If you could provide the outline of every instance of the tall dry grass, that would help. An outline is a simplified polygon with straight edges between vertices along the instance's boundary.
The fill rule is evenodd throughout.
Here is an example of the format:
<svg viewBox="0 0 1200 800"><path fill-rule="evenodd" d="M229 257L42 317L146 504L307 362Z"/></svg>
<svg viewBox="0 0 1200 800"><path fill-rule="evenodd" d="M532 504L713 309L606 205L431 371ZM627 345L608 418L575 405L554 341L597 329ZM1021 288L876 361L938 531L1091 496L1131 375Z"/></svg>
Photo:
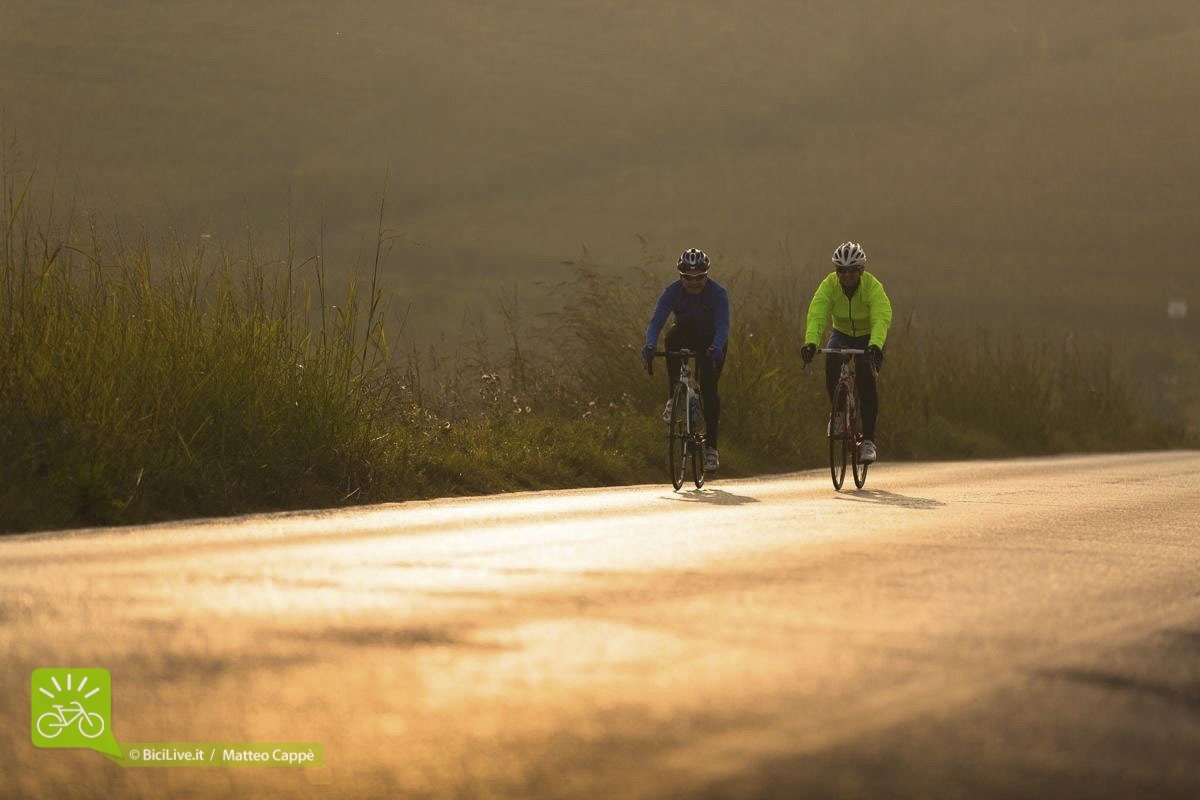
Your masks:
<svg viewBox="0 0 1200 800"><path fill-rule="evenodd" d="M4 175L0 284L0 478L0 531L46 529L349 504L452 494L664 480L664 430L656 415L667 392L665 377L641 372L639 340L664 278L645 265L619 276L581 261L570 278L552 289L555 313L531 315L518 288L497 299L504 330L497 336L469 317L459 337L432 345L411 340L390 318L377 277L386 239L381 232L367 282L330 288L320 253L263 256L250 238L235 249L214 241L130 239L85 214L32 200L33 176ZM1185 439L1170 415L1144 413L1129 380L1102 348L969 332L925 331L904 317L893 327L881 389L880 447L885 459L934 459L1157 447ZM723 378L723 475L733 476L822 466L827 403L820 374L804 375L796 353L810 285L743 272L727 278L735 310L729 360Z"/></svg>
<svg viewBox="0 0 1200 800"><path fill-rule="evenodd" d="M387 358L377 286L364 298L353 281L335 303L327 303L320 279L314 292L300 276L309 266L290 253L282 260L260 258L249 241L241 253L210 243L130 241L77 214L39 216L30 199L30 182L8 176L4 185L3 263L0 267L0 315L6 335L0 343L0 451L0 528L104 523L342 502L355 497L376 479L382 451L406 430L395 426L386 380Z"/></svg>

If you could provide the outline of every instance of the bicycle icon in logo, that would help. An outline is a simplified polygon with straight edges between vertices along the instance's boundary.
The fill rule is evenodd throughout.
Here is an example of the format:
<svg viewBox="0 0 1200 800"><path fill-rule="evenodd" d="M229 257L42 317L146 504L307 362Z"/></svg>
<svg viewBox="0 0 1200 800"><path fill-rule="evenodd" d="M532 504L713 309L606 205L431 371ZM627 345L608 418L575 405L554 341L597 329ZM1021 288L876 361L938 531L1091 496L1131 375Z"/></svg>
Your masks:
<svg viewBox="0 0 1200 800"><path fill-rule="evenodd" d="M34 746L46 748L87 748L118 758L123 758L123 752L113 736L112 713L112 681L108 670L101 668L41 668L33 671L30 684L30 735Z"/></svg>
<svg viewBox="0 0 1200 800"><path fill-rule="evenodd" d="M54 738L73 725L77 726L80 734L89 739L97 738L104 732L105 726L104 719L100 714L87 712L79 700L70 706L54 705L55 711L46 712L37 718L36 727L39 734L48 739Z"/></svg>

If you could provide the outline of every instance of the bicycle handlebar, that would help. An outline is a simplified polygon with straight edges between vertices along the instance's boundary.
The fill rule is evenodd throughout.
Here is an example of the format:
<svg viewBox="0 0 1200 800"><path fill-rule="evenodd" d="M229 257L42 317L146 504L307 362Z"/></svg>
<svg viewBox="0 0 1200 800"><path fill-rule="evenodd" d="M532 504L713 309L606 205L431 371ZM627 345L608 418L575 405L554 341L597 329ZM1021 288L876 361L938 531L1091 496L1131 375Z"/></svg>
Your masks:
<svg viewBox="0 0 1200 800"><path fill-rule="evenodd" d="M814 352L847 356L865 355L868 350L849 348L819 348ZM867 359L870 370L873 376L877 375L878 371L874 363L871 359ZM804 370L806 374L811 374L811 362L804 365Z"/></svg>
<svg viewBox="0 0 1200 800"><path fill-rule="evenodd" d="M652 358L646 360L645 367L647 374L653 374L653 357L671 357L684 359L684 367L690 371L692 368L686 365L687 360L692 359L696 359L696 368L699 369L700 365L699 358L704 354L686 349L682 349L677 351L654 351Z"/></svg>

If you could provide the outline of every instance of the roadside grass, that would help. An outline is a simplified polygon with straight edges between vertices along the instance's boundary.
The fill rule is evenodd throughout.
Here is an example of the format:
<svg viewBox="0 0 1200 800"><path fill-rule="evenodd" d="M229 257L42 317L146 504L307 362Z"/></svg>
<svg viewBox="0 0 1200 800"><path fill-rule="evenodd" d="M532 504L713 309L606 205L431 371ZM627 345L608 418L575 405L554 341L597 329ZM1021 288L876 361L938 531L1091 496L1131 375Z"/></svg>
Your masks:
<svg viewBox="0 0 1200 800"><path fill-rule="evenodd" d="M74 215L36 225L26 185L7 179L0 306L6 336L0 346L0 448L6 455L0 467L0 528L61 527L349 502L379 467L380 444L407 430L397 426L376 380L386 357L375 288L365 299L352 281L336 305L325 306L322 287L313 292L300 284L295 257L271 266L254 256L249 242L245 256L203 243L190 247L174 241L160 246L102 236L95 225Z"/></svg>
<svg viewBox="0 0 1200 800"><path fill-rule="evenodd" d="M235 250L215 241L130 240L78 212L34 211L27 180L4 176L4 224L0 253L0 453L0 531L52 529L378 502L457 494L664 481L664 438L659 416L667 379L642 373L638 350L645 319L663 283L644 267L620 276L577 262L571 278L552 288L557 312L527 316L513 291L497 299L505 333L498 340L477 329L448 345L424 347L388 321L378 269L386 241L381 233L367 284L351 280L335 294L327 283L321 254L265 257L250 238ZM943 459L1161 447L1182 439L1182 431L1139 408L1127 379L1103 350L995 337L984 330L956 334L923 330L910 318L894 324L881 384L880 447L886 459ZM736 476L819 467L825 462L824 417L827 405L820 371L803 374L797 354L809 286L743 271L727 280L735 304L729 363L723 381L722 476Z"/></svg>

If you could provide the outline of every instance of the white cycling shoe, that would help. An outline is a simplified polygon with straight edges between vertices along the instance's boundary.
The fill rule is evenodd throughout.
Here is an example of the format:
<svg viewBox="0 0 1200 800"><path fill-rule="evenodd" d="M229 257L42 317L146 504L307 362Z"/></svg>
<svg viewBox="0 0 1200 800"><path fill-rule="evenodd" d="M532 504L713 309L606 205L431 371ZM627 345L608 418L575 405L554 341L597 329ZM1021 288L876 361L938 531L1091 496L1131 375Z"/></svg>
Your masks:
<svg viewBox="0 0 1200 800"><path fill-rule="evenodd" d="M860 463L868 464L873 463L877 460L877 451L876 446L872 440L864 440L860 446L859 453L859 459Z"/></svg>
<svg viewBox="0 0 1200 800"><path fill-rule="evenodd" d="M716 472L719 468L719 455L717 450L710 447L706 447L705 451L704 468L705 472Z"/></svg>
<svg viewBox="0 0 1200 800"><path fill-rule="evenodd" d="M670 423L671 419L671 414L673 402L671 399L668 399L662 415L662 418L664 422Z"/></svg>

